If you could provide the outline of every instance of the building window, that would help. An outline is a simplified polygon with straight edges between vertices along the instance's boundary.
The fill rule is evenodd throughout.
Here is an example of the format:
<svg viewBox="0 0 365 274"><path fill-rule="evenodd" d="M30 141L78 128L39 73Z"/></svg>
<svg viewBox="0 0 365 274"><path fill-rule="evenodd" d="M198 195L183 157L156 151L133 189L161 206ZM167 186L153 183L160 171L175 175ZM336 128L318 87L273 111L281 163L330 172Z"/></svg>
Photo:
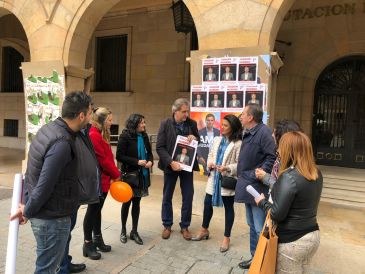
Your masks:
<svg viewBox="0 0 365 274"><path fill-rule="evenodd" d="M18 120L10 119L4 119L4 134L2 135L9 137L18 137Z"/></svg>
<svg viewBox="0 0 365 274"><path fill-rule="evenodd" d="M118 36L96 37L96 86L95 91L104 92L118 92L126 90L126 77L127 55L127 35L116 35Z"/></svg>
<svg viewBox="0 0 365 274"><path fill-rule="evenodd" d="M23 92L23 84L22 73L20 69L21 64L24 60L24 58L18 51L11 47L2 47L2 75L1 92Z"/></svg>
<svg viewBox="0 0 365 274"><path fill-rule="evenodd" d="M117 124L112 124L110 130L111 137L110 140L111 145L117 146L116 145L118 144L119 132L119 125Z"/></svg>

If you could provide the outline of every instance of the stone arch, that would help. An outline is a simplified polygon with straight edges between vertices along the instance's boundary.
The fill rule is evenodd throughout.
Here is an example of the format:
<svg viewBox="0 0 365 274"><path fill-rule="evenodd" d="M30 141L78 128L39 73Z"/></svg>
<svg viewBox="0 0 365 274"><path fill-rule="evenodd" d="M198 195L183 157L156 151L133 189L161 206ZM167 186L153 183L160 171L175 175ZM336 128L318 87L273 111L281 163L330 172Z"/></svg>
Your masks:
<svg viewBox="0 0 365 274"><path fill-rule="evenodd" d="M296 76L295 81L291 81L288 89L293 91L295 93L293 101L294 105L291 118L300 122L305 132L310 136L312 135L312 116L314 104L315 86L318 79L323 70L335 61L348 56L357 55L365 55L364 52L360 48L365 48L365 42L355 47L349 42L343 44L349 48L345 51L340 51L333 49L323 48L313 52L312 56L310 56L306 59L312 60L305 66L298 64L299 70L295 72Z"/></svg>
<svg viewBox="0 0 365 274"><path fill-rule="evenodd" d="M259 38L258 45L262 47L267 48L271 51L274 47L276 37L281 26L284 18L287 13L293 4L294 4L295 0L272 0L267 11L263 20Z"/></svg>
<svg viewBox="0 0 365 274"><path fill-rule="evenodd" d="M27 39L28 45L29 43L29 36L26 29L26 19L22 16L20 11L25 4L25 0L15 1L11 1L11 2L4 0L0 0L0 13L3 15L11 14L15 16L20 23L25 33Z"/></svg>
<svg viewBox="0 0 365 274"><path fill-rule="evenodd" d="M7 46L11 47L15 49L24 57L24 61L27 62L31 61L30 60L30 56L28 44L22 40L14 38L0 38L0 47L7 47Z"/></svg>
<svg viewBox="0 0 365 274"><path fill-rule="evenodd" d="M87 49L90 40L95 29L102 18L113 6L117 4L121 0L111 0L102 2L97 0L88 0L83 2L81 6L78 9L72 21L68 30L63 51L63 59L66 66L69 65L84 67L85 63ZM197 14L197 8L188 0L184 0L185 4L187 5L188 9L193 8L191 13L194 19L194 14Z"/></svg>

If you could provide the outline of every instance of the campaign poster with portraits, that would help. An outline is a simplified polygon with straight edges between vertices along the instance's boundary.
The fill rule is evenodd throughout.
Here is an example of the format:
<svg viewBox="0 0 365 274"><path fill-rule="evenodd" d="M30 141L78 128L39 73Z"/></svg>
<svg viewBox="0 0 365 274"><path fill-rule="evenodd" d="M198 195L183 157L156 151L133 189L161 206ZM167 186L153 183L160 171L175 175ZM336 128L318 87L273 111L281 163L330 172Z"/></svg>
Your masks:
<svg viewBox="0 0 365 274"><path fill-rule="evenodd" d="M208 107L210 110L215 109L213 110L222 109L225 107L225 86L218 85L216 86L209 86L208 91Z"/></svg>
<svg viewBox="0 0 365 274"><path fill-rule="evenodd" d="M238 63L239 68L238 71L238 81L242 84L256 84L258 80L259 82L261 78L257 78L257 71L258 57L254 56L256 57L240 57Z"/></svg>
<svg viewBox="0 0 365 274"><path fill-rule="evenodd" d="M198 130L200 138L200 141L198 145L197 154L197 159L203 173L207 176L206 162L212 144L215 137L220 136L220 116L221 112L191 112L190 117L197 122Z"/></svg>
<svg viewBox="0 0 365 274"><path fill-rule="evenodd" d="M231 85L226 87L226 109L228 109L232 111L236 110L241 112L244 105L244 89L237 85Z"/></svg>
<svg viewBox="0 0 365 274"><path fill-rule="evenodd" d="M266 85L262 84L258 85L254 85L245 87L245 105L250 104L256 104L260 106L263 110L266 110Z"/></svg>
<svg viewBox="0 0 365 274"><path fill-rule="evenodd" d="M270 54L265 55L210 58L202 60L202 80L201 85L193 85L191 88L191 118L197 121L200 137L200 143L198 147L197 158L206 175L206 162L210 148L215 137L220 135L220 123L224 116L228 114L232 114L239 116L242 112L244 107L249 103L254 103L261 106L264 113L262 122L267 123L268 119L267 106L268 91L267 89L271 74Z"/></svg>
<svg viewBox="0 0 365 274"><path fill-rule="evenodd" d="M46 124L60 116L60 112L61 104L65 95L65 81L64 68L62 62L58 62L44 62L22 63L22 70L24 82L24 88L26 116L26 150L28 151L30 144L40 128Z"/></svg>
<svg viewBox="0 0 365 274"><path fill-rule="evenodd" d="M198 141L194 140L190 142L188 141L187 137L179 135L178 134L173 153L173 161L175 161L179 163L183 171L184 170L190 172L192 172L193 166L195 159L197 151Z"/></svg>
<svg viewBox="0 0 365 274"><path fill-rule="evenodd" d="M221 58L220 61L220 81L223 82L233 82L237 80L237 58L235 57L227 57L225 58Z"/></svg>
<svg viewBox="0 0 365 274"><path fill-rule="evenodd" d="M220 61L220 59L218 58L208 58L210 59L205 59L203 60L202 69L202 83L207 84L214 84L219 81L220 69L219 65Z"/></svg>
<svg viewBox="0 0 365 274"><path fill-rule="evenodd" d="M193 111L200 111L204 110L207 106L208 100L208 96L207 90L208 92L208 88L207 86L197 85L193 85L191 88L191 107Z"/></svg>

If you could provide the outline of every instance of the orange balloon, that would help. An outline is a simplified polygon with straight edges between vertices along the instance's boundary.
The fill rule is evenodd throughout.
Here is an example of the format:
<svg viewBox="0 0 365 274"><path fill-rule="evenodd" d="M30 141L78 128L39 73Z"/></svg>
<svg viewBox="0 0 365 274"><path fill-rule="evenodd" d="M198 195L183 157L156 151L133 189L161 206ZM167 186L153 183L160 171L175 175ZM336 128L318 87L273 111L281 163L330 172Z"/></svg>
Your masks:
<svg viewBox="0 0 365 274"><path fill-rule="evenodd" d="M120 181L115 181L117 182L113 182L110 187L110 193L113 198L117 201L122 202L127 202L132 198L133 194L132 187L131 189L130 185L124 182Z"/></svg>

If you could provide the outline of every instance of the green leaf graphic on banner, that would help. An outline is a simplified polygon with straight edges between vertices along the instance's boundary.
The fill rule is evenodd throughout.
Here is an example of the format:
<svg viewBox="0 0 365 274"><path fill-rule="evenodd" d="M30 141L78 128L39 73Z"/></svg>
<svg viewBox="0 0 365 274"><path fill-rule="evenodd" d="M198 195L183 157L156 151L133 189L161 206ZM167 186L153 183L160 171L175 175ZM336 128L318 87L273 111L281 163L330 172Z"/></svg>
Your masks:
<svg viewBox="0 0 365 274"><path fill-rule="evenodd" d="M28 80L34 83L37 83L37 78L32 75L28 77Z"/></svg>
<svg viewBox="0 0 365 274"><path fill-rule="evenodd" d="M49 80L55 83L59 83L59 79L57 71L54 70L52 73L52 76L48 78Z"/></svg>

